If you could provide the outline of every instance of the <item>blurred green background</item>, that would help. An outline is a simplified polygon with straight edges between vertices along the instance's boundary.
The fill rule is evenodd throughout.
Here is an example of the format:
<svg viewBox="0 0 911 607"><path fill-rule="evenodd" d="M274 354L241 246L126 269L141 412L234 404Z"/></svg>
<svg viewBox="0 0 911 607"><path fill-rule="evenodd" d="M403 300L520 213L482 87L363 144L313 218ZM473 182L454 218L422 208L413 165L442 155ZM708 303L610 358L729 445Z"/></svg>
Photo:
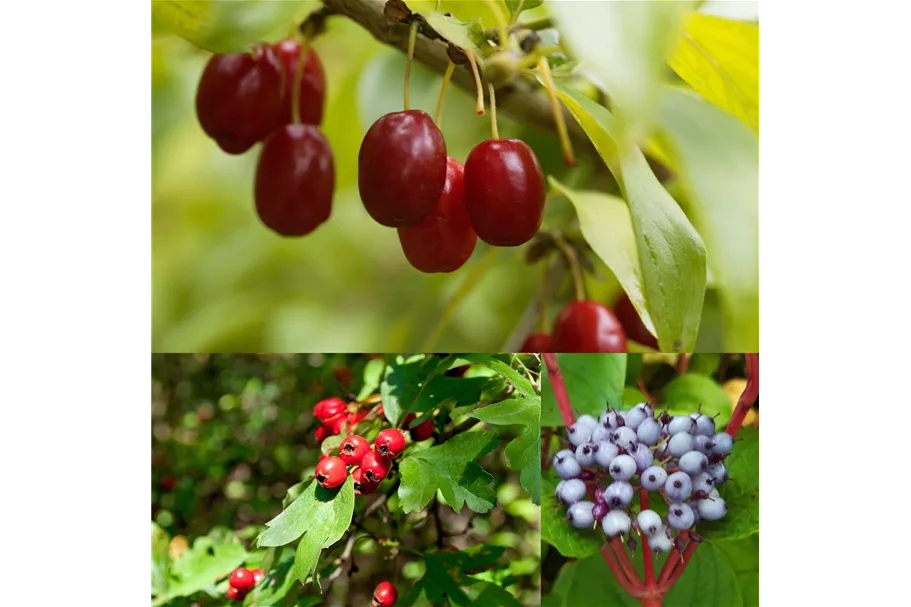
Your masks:
<svg viewBox="0 0 911 607"><path fill-rule="evenodd" d="M294 355L197 355L161 354L152 356L152 519L170 538L170 551L173 559L202 536L238 533L252 551L252 540L265 522L282 512L282 501L291 486L311 476L320 451L312 433L318 425L311 407L322 398L359 392L368 355L324 354ZM540 583L539 509L521 490L517 473L507 467L503 446L484 456L479 463L494 476L498 505L485 515L476 515L467 508L457 513L448 508L433 508L406 516L397 510L395 533L383 531L414 550L437 548L435 524L427 524L432 511L440 514L446 549L464 549L481 544L505 548L501 562L508 564L509 585L524 606L538 604ZM378 581L397 576L402 596L424 572L424 562L402 551L394 563L385 561L388 549L380 549L376 542L360 541L355 551L356 573L339 577L323 602L303 602L308 605L369 605L369 595ZM193 601L180 598L166 604L178 606L224 604L222 587L212 598L198 592ZM302 587L295 582L295 590L282 604L293 605L297 592L312 600L317 595L312 586ZM378 517L370 520L371 531L379 534L385 523ZM324 565L332 569L332 561L328 556Z"/></svg>

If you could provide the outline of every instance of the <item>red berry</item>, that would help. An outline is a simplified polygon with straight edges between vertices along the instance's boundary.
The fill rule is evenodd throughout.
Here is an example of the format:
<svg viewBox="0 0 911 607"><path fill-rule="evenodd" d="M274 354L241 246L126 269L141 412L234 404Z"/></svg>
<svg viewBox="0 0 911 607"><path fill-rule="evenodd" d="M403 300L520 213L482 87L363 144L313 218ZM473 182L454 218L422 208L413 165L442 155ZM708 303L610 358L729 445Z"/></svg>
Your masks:
<svg viewBox="0 0 911 607"><path fill-rule="evenodd" d="M253 572L249 569L241 567L234 570L229 577L229 585L243 592L250 590L256 583Z"/></svg>
<svg viewBox="0 0 911 607"><path fill-rule="evenodd" d="M315 469L315 475L316 479L321 486L327 489L333 489L341 486L344 482L348 474L346 464L341 458L334 456L330 456L320 460Z"/></svg>
<svg viewBox="0 0 911 607"><path fill-rule="evenodd" d="M342 399L333 397L322 400L315 405L313 410L314 416L324 422L329 419L333 418L343 413L348 409L345 403Z"/></svg>
<svg viewBox="0 0 911 607"><path fill-rule="evenodd" d="M366 209L373 219L384 226L397 227L420 223L430 215L439 200L445 184L447 169L445 141L442 134L429 115L419 109L385 114L371 126L361 144L358 160L358 182L361 199Z"/></svg>
<svg viewBox="0 0 911 607"><path fill-rule="evenodd" d="M324 425L328 428L332 435L340 434L343 428L347 422L347 415L339 415L329 419L324 422Z"/></svg>
<svg viewBox="0 0 911 607"><path fill-rule="evenodd" d="M378 482L371 481L365 474L363 468L359 467L352 472L352 476L355 494L359 496L373 493L378 486Z"/></svg>
<svg viewBox="0 0 911 607"><path fill-rule="evenodd" d="M370 481L376 483L381 482L387 475L391 466L390 460L378 454L374 449L366 453L361 461L360 467L363 471L364 477Z"/></svg>
<svg viewBox="0 0 911 607"><path fill-rule="evenodd" d="M266 137L274 128L281 111L283 79L281 61L269 45L258 45L249 53L217 54L211 57L200 79L196 97L196 110L198 119L205 133L215 140L221 149L230 154L241 154Z"/></svg>
<svg viewBox="0 0 911 607"><path fill-rule="evenodd" d="M537 232L542 222L546 191L543 173L536 156L528 145L517 139L496 139L482 142L473 148L465 162L464 179L465 195L467 211L477 235L488 244L499 246L518 246L530 240Z"/></svg>
<svg viewBox="0 0 911 607"><path fill-rule="evenodd" d="M367 416L368 412L367 410L361 409L347 413L347 418L349 425L349 427L353 427Z"/></svg>
<svg viewBox="0 0 911 607"><path fill-rule="evenodd" d="M252 570L252 571L254 578L255 584L258 584L264 576L264 572L260 569L256 568Z"/></svg>
<svg viewBox="0 0 911 607"><path fill-rule="evenodd" d="M256 170L254 195L257 212L263 224L282 236L302 236L312 232L330 217L334 184L334 167L331 149L328 142L316 126L302 124L289 124L273 132L264 143Z"/></svg>
<svg viewBox="0 0 911 607"><path fill-rule="evenodd" d="M241 601L246 597L246 592L242 591L235 587L229 585L227 590L226 595L230 600L235 601Z"/></svg>
<svg viewBox="0 0 911 607"><path fill-rule="evenodd" d="M322 119L324 104L326 83L323 67L315 51L310 48L305 59L300 88L300 98L299 105L301 122L305 124L319 125ZM284 70L285 83L280 120L276 126L291 123L293 119L292 114L293 87L300 56L300 45L296 40L286 39L272 46L280 59Z"/></svg>
<svg viewBox="0 0 911 607"><path fill-rule="evenodd" d="M392 607L396 602L398 595L397 591L394 585L387 581L383 581L376 586L373 597L373 605L376 607Z"/></svg>
<svg viewBox="0 0 911 607"><path fill-rule="evenodd" d="M624 293L614 306L614 312L622 326L627 337L636 342L656 350L660 349L659 348L656 337L649 332L642 321L638 313L626 294Z"/></svg>
<svg viewBox="0 0 911 607"><path fill-rule="evenodd" d="M623 329L615 315L608 308L595 301L585 300L572 302L562 309L555 320L551 347L553 352L587 352L618 353L627 352L627 340Z"/></svg>
<svg viewBox="0 0 911 607"><path fill-rule="evenodd" d="M397 429L396 428L385 429L379 432L374 441L374 448L382 457L393 458L398 457L405 448L405 439L402 433Z"/></svg>
<svg viewBox="0 0 911 607"><path fill-rule="evenodd" d="M327 437L331 435L329 429L324 426L319 426L315 431L315 437L317 444L321 444Z"/></svg>
<svg viewBox="0 0 911 607"><path fill-rule="evenodd" d="M404 423L404 427L409 428L409 432L412 440L416 442L426 440L433 435L434 427L433 421L430 417L412 428L409 425L413 420L417 418L417 414L411 413L406 416Z"/></svg>
<svg viewBox="0 0 911 607"><path fill-rule="evenodd" d="M355 466L359 465L363 457L370 449L369 443L362 436L355 435L345 438L340 445L340 458L348 465Z"/></svg>
<svg viewBox="0 0 911 607"><path fill-rule="evenodd" d="M411 265L422 272L431 273L452 272L461 267L470 257L476 245L477 237L469 219L465 205L463 174L463 165L454 159L448 157L445 185L439 200L429 216L418 224L398 228L398 234L404 254Z"/></svg>
<svg viewBox="0 0 911 607"><path fill-rule="evenodd" d="M551 337L548 333L542 332L533 333L528 336L520 347L519 351L523 353L546 353L550 351L551 345Z"/></svg>

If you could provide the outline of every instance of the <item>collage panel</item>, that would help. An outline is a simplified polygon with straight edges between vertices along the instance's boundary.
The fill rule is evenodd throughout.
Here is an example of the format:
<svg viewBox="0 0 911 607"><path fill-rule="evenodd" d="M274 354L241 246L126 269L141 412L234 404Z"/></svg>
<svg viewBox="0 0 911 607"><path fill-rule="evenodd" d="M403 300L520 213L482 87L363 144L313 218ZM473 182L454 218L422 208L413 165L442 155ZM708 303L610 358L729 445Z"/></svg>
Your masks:
<svg viewBox="0 0 911 607"><path fill-rule="evenodd" d="M152 607L279 606L535 606L540 605L540 357L524 355L177 354L152 356Z"/></svg>
<svg viewBox="0 0 911 607"><path fill-rule="evenodd" d="M758 354L564 354L544 356L548 372L542 390L542 604L584 607L686 607L754 606L759 604L759 459Z"/></svg>

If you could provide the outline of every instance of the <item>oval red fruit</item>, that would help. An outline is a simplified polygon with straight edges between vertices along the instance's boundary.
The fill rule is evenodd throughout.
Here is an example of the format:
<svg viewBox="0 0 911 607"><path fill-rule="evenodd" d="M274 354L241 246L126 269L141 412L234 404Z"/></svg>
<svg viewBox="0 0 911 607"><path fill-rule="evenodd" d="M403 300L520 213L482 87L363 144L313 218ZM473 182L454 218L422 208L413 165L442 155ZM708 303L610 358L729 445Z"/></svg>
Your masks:
<svg viewBox="0 0 911 607"><path fill-rule="evenodd" d="M362 468L358 467L352 472L352 476L355 494L359 496L366 495L373 493L378 486L378 483L369 479Z"/></svg>
<svg viewBox="0 0 911 607"><path fill-rule="evenodd" d="M522 353L545 353L550 352L551 344L551 337L548 333L542 332L530 334L524 341L519 350Z"/></svg>
<svg viewBox="0 0 911 607"><path fill-rule="evenodd" d="M401 454L405 447L405 439L401 431L395 428L385 429L379 432L374 441L374 448L382 457L394 458Z"/></svg>
<svg viewBox="0 0 911 607"><path fill-rule="evenodd" d="M311 48L306 55L300 88L299 106L300 114L300 121L305 124L319 125L322 119L324 106L326 83L323 67L315 50ZM286 39L275 44L273 48L281 61L284 72L284 88L280 118L275 128L292 122L293 85L300 56L300 44L295 39Z"/></svg>
<svg viewBox="0 0 911 607"><path fill-rule="evenodd" d="M320 460L315 469L315 478L321 486L327 489L333 489L341 486L344 482L348 474L346 464L341 458L334 456L329 456Z"/></svg>
<svg viewBox="0 0 911 607"><path fill-rule="evenodd" d="M409 432L412 440L416 442L422 441L432 437L434 430L434 426L433 419L429 417L420 423L413 427L410 427L410 423L417 418L416 414L411 413L406 416L404 423L404 428L409 428Z"/></svg>
<svg viewBox="0 0 911 607"><path fill-rule="evenodd" d="M614 312L622 326L627 337L636 342L656 350L660 349L656 337L648 331L635 308L627 295L624 292L614 307Z"/></svg>
<svg viewBox="0 0 911 607"><path fill-rule="evenodd" d="M366 478L372 482L377 483L381 482L388 474L391 467L391 460L380 455L375 450L371 450L362 458L360 466Z"/></svg>
<svg viewBox="0 0 911 607"><path fill-rule="evenodd" d="M256 584L255 579L252 571L246 568L241 567L234 570L229 577L229 585L241 591L248 591Z"/></svg>
<svg viewBox="0 0 911 607"><path fill-rule="evenodd" d="M394 585L387 581L383 581L376 586L373 597L373 603L374 607L392 607L397 600L398 595L397 590Z"/></svg>
<svg viewBox="0 0 911 607"><path fill-rule="evenodd" d="M620 353L627 352L627 340L620 322L610 310L598 302L590 300L574 301L562 309L555 320L551 346L552 352L609 353Z"/></svg>
<svg viewBox="0 0 911 607"><path fill-rule="evenodd" d="M339 398L333 397L319 401L314 407L313 411L316 418L325 421L345 412L347 409L345 402Z"/></svg>
<svg viewBox="0 0 911 607"><path fill-rule="evenodd" d="M344 439L341 443L339 449L340 452L339 457L348 465L355 466L359 465L364 455L370 450L370 446L366 439L361 436L353 435Z"/></svg>

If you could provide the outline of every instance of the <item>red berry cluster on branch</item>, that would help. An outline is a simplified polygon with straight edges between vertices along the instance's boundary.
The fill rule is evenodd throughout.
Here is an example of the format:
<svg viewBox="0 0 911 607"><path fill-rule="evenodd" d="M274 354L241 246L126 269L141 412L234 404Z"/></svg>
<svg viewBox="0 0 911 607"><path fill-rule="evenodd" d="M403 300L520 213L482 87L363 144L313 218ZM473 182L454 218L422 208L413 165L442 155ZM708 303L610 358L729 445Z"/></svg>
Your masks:
<svg viewBox="0 0 911 607"><path fill-rule="evenodd" d="M257 213L266 226L282 236L304 236L329 219L335 182L332 150L318 127L322 119L325 96L325 78L322 66L315 51L303 49L297 40L287 39L272 45L260 42L248 53L215 54L209 61L198 84L196 100L197 117L204 131L228 154L242 154L259 142L263 143L255 175L254 195ZM296 113L293 106L295 97L299 98ZM306 56L301 67L301 54Z"/></svg>
<svg viewBox="0 0 911 607"><path fill-rule="evenodd" d="M314 408L314 415L322 425L315 430L315 436L317 443L321 443L327 437L340 434L344 431L349 431L358 423L366 417L369 411L360 407L350 410L342 399L334 397L319 401ZM377 409L377 414L382 415L382 404Z"/></svg>
<svg viewBox="0 0 911 607"><path fill-rule="evenodd" d="M246 596L255 585L260 582L263 576L262 570L258 569L249 569L241 567L234 570L230 575L228 579L229 586L226 594L228 598L234 601L243 601Z"/></svg>

